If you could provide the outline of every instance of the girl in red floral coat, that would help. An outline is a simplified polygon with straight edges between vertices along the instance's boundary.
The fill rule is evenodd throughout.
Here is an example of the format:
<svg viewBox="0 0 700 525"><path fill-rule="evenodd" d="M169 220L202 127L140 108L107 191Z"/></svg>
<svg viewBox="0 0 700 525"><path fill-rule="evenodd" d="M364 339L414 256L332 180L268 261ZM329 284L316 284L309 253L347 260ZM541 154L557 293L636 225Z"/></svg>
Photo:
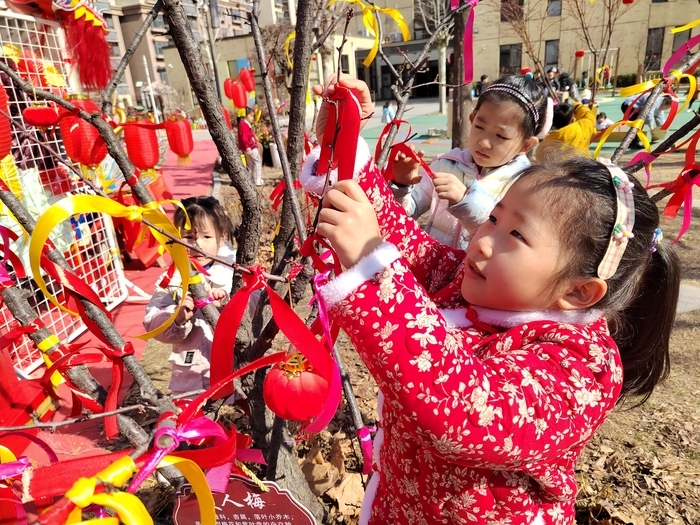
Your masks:
<svg viewBox="0 0 700 525"><path fill-rule="evenodd" d="M359 146L354 181L341 181L325 194L317 232L329 239L346 271L321 289L333 319L346 331L380 388L380 429L375 439L375 472L368 485L360 523L381 524L415 524L568 525L574 522L576 492L575 465L583 448L622 396L645 400L669 369L668 343L679 287L679 263L671 245L660 242L659 213L638 181L628 179L622 170L584 158L533 166L524 171L473 238L465 252L438 243L425 233L394 199L367 152ZM372 110L364 83L352 80L344 83L358 90L364 114ZM305 165L302 182L314 180L314 154Z"/></svg>

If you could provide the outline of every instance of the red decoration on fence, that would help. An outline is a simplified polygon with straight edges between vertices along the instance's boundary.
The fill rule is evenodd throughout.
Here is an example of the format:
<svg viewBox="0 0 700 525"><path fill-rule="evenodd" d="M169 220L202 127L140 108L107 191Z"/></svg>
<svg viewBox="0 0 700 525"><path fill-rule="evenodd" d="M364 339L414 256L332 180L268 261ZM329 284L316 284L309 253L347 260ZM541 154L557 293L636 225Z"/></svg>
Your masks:
<svg viewBox="0 0 700 525"><path fill-rule="evenodd" d="M145 175L149 172L153 172L160 158L157 133L155 127L151 125L151 121L146 118L140 121L137 119L130 120L130 124L124 125L124 139L127 150L127 154L134 165ZM140 125L139 122L145 123L147 125Z"/></svg>
<svg viewBox="0 0 700 525"><path fill-rule="evenodd" d="M165 123L166 133L169 145L171 150L178 155L178 165L185 165L189 163L190 159L189 157L194 148L192 131L190 123L187 119L179 118L175 116L171 116Z"/></svg>
<svg viewBox="0 0 700 525"><path fill-rule="evenodd" d="M317 416L323 407L329 393L329 384L327 380L317 373L302 354L295 351L288 360L275 366L268 371L263 384L263 395L265 402L272 412L285 420L305 421Z"/></svg>
<svg viewBox="0 0 700 525"><path fill-rule="evenodd" d="M244 87L247 92L255 91L256 87L255 79L252 71L246 68L242 68L239 74L239 78Z"/></svg>
<svg viewBox="0 0 700 525"><path fill-rule="evenodd" d="M10 152L12 143L11 123L9 117L5 115L9 115L8 101L8 97L4 87L0 88L0 110L3 114L0 114L0 160L4 159Z"/></svg>
<svg viewBox="0 0 700 525"><path fill-rule="evenodd" d="M585 55L585 51L583 50L577 50L575 53L575 57L577 58L581 58Z"/></svg>
<svg viewBox="0 0 700 525"><path fill-rule="evenodd" d="M33 126L42 130L46 130L55 126L58 122L59 117L58 114L54 108L49 106L32 106L24 109L22 112L24 122L29 125Z"/></svg>
<svg viewBox="0 0 700 525"><path fill-rule="evenodd" d="M69 174L66 168L62 166L57 166L50 169L41 169L39 172L41 181L43 185L51 190L54 195L62 195L71 191L73 187Z"/></svg>

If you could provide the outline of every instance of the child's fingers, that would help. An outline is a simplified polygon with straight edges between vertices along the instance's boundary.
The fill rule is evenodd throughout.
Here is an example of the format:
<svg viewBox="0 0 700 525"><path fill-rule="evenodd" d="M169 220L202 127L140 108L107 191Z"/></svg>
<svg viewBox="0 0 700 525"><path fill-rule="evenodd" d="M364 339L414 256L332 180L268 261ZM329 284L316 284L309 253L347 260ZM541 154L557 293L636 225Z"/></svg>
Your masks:
<svg viewBox="0 0 700 525"><path fill-rule="evenodd" d="M364 192L357 183L353 181L345 180L335 184L332 189L326 195L323 200L323 204L324 208L334 208L340 211L348 211L354 209L358 203L370 203Z"/></svg>
<svg viewBox="0 0 700 525"><path fill-rule="evenodd" d="M338 225L342 219L343 213L335 209L329 208L324 207L319 214L319 219L318 223L320 229L320 225L322 223L334 226Z"/></svg>

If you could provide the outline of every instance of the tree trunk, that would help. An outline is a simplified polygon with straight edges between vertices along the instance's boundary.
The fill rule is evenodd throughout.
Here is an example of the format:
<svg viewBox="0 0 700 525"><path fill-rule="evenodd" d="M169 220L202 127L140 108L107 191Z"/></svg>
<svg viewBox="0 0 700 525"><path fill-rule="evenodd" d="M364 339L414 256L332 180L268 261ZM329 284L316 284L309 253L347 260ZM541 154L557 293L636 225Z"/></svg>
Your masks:
<svg viewBox="0 0 700 525"><path fill-rule="evenodd" d="M438 55L439 89L439 112L442 116L447 114L447 56L447 43L446 39L440 39L438 46Z"/></svg>
<svg viewBox="0 0 700 525"><path fill-rule="evenodd" d="M472 111L472 107L471 84L462 84L464 77L464 60L462 43L464 36L464 29L470 11L467 9L458 14L455 19L454 52L454 65L453 69L454 73L455 84L460 86L454 88L453 105L452 146L454 148L466 149L468 145L468 141L470 126L469 116Z"/></svg>

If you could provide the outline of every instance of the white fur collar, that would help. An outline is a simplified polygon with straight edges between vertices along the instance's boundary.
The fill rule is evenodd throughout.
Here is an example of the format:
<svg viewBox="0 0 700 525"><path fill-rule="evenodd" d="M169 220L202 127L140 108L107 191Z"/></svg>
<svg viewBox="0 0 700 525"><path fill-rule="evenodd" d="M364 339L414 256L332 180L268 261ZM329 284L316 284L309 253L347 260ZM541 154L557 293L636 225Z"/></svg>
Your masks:
<svg viewBox="0 0 700 525"><path fill-rule="evenodd" d="M316 174L317 163L320 155L320 147L317 147L309 153L303 165L299 178L302 185L305 190L315 194L320 197L325 194L324 186L325 182L325 174ZM353 175L357 175L367 164L372 158L369 147L364 139L360 137L358 141ZM336 170L332 170L330 177L330 189L337 180L338 175Z"/></svg>
<svg viewBox="0 0 700 525"><path fill-rule="evenodd" d="M603 312L599 310L554 310L522 312L498 310L474 306L480 321L486 324L506 328L510 328L524 324L539 321L550 321L565 324L587 325L603 316ZM439 309L449 327L465 328L473 325L466 317L466 307L456 309Z"/></svg>

